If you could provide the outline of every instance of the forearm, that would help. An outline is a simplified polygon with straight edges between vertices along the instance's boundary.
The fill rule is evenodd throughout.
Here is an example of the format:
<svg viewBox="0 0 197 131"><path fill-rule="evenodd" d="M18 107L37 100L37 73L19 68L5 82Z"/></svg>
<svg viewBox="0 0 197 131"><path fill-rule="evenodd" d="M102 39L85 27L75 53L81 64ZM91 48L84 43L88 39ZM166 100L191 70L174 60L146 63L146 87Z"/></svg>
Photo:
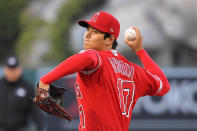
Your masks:
<svg viewBox="0 0 197 131"><path fill-rule="evenodd" d="M154 73L156 75L162 75L160 74L164 75L160 68L152 59L144 49L141 50L136 53L140 59L142 63L146 70L147 70L151 73Z"/></svg>
<svg viewBox="0 0 197 131"><path fill-rule="evenodd" d="M158 65L154 62L144 49L141 50L136 53L139 57L144 66L147 71L148 72L153 75L153 77L159 81L162 81L160 82L161 90L158 91L158 94L155 95L163 95L169 91L170 87L169 83L165 75Z"/></svg>

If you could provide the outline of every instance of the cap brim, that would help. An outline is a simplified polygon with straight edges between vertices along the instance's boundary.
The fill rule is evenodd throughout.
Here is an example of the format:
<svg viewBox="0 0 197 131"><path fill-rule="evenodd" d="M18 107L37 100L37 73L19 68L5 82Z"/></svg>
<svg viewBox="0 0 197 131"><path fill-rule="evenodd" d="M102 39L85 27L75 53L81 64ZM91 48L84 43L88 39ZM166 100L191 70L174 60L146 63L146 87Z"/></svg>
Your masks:
<svg viewBox="0 0 197 131"><path fill-rule="evenodd" d="M85 27L87 28L89 24L89 22L85 20L80 20L78 23L80 26Z"/></svg>
<svg viewBox="0 0 197 131"><path fill-rule="evenodd" d="M81 20L77 23L81 26L87 28L88 26L89 25L99 30L99 31L106 32L108 31L103 30L103 28L89 21L83 20Z"/></svg>
<svg viewBox="0 0 197 131"><path fill-rule="evenodd" d="M8 65L7 63L6 67L10 68L14 68L18 67L18 64L12 65Z"/></svg>

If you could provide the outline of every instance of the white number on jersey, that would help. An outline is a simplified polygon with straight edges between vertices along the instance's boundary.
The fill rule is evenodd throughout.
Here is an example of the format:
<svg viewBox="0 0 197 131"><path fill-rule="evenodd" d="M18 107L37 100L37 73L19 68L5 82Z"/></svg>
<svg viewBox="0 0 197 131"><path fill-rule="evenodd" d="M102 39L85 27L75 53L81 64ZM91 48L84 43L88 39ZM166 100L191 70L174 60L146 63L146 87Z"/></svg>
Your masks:
<svg viewBox="0 0 197 131"><path fill-rule="evenodd" d="M135 88L134 81L123 80L119 78L117 82L117 87L119 92L120 106L122 113L122 115L126 115L124 116L129 117L130 108L131 108L134 98Z"/></svg>

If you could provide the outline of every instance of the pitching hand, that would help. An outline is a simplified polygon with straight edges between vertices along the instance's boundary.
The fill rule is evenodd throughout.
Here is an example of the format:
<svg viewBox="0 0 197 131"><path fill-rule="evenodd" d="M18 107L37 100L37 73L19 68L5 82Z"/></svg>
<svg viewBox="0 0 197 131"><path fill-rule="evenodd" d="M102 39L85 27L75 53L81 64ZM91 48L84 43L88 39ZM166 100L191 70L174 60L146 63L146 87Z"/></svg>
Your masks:
<svg viewBox="0 0 197 131"><path fill-rule="evenodd" d="M138 28L134 27L130 27L136 31L136 38L137 39L130 41L126 39L125 38L125 43L136 53L141 50L143 49L142 38L142 37Z"/></svg>

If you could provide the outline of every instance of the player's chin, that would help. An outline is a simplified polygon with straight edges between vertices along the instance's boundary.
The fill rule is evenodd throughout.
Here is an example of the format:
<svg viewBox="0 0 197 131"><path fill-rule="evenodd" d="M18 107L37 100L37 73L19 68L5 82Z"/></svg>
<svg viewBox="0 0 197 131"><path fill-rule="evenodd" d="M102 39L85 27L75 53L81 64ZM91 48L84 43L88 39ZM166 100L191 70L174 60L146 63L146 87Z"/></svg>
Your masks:
<svg viewBox="0 0 197 131"><path fill-rule="evenodd" d="M85 51L86 50L90 49L94 49L88 46L84 46Z"/></svg>
<svg viewBox="0 0 197 131"><path fill-rule="evenodd" d="M84 43L84 48L85 50L90 49L92 49L90 45L91 44Z"/></svg>

